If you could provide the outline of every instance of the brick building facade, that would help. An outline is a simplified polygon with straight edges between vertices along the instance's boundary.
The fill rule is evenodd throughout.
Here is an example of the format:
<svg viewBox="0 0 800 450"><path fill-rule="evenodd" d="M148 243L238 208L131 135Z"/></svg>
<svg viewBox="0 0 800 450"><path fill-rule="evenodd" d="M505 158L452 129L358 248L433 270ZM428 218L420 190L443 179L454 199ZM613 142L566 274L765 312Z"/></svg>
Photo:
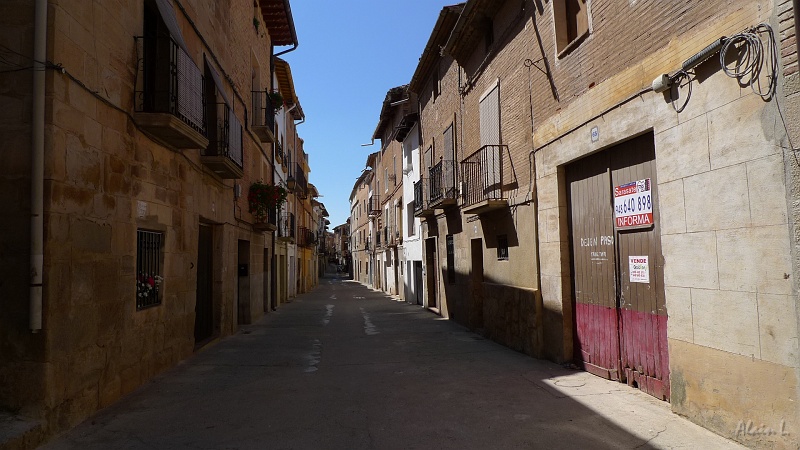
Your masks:
<svg viewBox="0 0 800 450"><path fill-rule="evenodd" d="M654 2L614 2L599 0L568 2L472 1L443 9L410 86L419 95L422 164L430 197L415 207L425 220L426 305L512 348L559 362L575 362L587 371L628 384L670 402L674 411L749 446L796 447L794 434L742 432L748 421L774 429L797 429L798 374L796 273L797 164L791 155L797 141L797 65L794 17L790 2L689 2L663 9ZM744 31L757 35L769 57L771 36L763 22L774 29L779 61L766 59L758 84L746 76L728 77L737 55L759 51L744 46ZM729 46L699 57L693 56L725 35ZM454 182L437 179L450 158L456 161ZM651 82L666 73L671 87L656 93ZM770 90L769 74L774 73L775 91Z"/></svg>

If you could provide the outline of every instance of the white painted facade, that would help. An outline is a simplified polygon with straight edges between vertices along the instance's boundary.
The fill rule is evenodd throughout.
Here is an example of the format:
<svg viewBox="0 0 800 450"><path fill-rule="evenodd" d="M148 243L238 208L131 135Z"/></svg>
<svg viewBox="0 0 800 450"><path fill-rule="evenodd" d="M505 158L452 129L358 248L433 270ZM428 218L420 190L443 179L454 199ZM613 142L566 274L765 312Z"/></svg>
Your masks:
<svg viewBox="0 0 800 450"><path fill-rule="evenodd" d="M404 204L402 208L403 240L402 253L404 298L410 303L417 303L418 299L422 301L423 286L415 278L415 262L422 266L423 256L423 246L421 220L414 216L414 184L420 180L420 157L418 125L414 125L403 142L403 200Z"/></svg>

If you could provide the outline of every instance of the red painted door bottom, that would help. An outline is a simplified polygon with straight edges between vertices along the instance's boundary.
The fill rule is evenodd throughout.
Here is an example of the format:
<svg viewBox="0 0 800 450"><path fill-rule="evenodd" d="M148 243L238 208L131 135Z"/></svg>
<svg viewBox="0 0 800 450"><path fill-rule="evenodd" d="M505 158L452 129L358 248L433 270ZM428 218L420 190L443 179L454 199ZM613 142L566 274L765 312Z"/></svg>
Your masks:
<svg viewBox="0 0 800 450"><path fill-rule="evenodd" d="M652 205L652 217L658 218L655 154L652 134L646 134L573 163L566 168L572 257L573 311L576 362L585 370L602 377L627 383L663 400L669 400L669 364L667 342L667 318L663 279L663 261L658 220L646 227L624 228L615 226L614 188L647 180L648 198Z"/></svg>

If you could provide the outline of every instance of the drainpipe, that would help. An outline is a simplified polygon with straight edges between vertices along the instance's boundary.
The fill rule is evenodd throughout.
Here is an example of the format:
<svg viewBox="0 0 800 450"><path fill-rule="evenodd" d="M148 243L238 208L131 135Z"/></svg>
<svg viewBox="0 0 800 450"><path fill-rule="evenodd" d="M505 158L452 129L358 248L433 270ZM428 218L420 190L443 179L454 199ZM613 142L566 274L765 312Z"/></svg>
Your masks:
<svg viewBox="0 0 800 450"><path fill-rule="evenodd" d="M45 79L47 8L47 0L36 0L35 7L34 30L34 49L33 56L34 62L32 96L32 131L31 186L31 219L30 288L30 308L29 327L34 334L42 330L43 280L43 221L44 167L44 131L45 109Z"/></svg>

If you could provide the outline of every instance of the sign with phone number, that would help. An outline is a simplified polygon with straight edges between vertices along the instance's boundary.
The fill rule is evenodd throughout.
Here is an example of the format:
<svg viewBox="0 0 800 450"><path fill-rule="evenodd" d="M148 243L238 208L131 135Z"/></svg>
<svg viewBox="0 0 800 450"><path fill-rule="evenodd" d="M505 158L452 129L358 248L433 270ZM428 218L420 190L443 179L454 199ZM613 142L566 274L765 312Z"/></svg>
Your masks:
<svg viewBox="0 0 800 450"><path fill-rule="evenodd" d="M651 179L647 179L631 182L614 188L615 225L617 229L626 229L646 227L653 225L653 200L651 190Z"/></svg>

